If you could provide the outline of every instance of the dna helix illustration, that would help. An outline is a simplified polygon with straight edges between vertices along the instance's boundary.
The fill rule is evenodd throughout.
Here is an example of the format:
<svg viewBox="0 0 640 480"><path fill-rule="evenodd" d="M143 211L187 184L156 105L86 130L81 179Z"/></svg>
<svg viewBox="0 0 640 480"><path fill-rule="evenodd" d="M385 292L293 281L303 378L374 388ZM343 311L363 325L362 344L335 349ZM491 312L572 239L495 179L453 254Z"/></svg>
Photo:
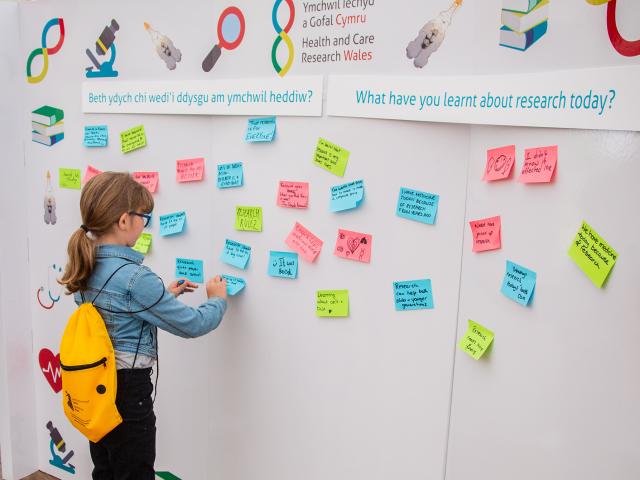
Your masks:
<svg viewBox="0 0 640 480"><path fill-rule="evenodd" d="M289 20L284 28L281 27L277 18L278 10L283 1L283 0L276 0L273 7L272 14L272 21L274 28L278 34L274 41L272 48L271 57L273 67L280 77L284 77L291 67L294 57L294 46L288 34L294 22L295 16L295 8L293 0L284 0L286 3L289 9ZM283 68L278 62L276 53L281 42L284 42L288 50L288 58Z"/></svg>
<svg viewBox="0 0 640 480"><path fill-rule="evenodd" d="M57 53L63 45L65 37L65 33L64 22L62 18L51 18L45 25L42 32L41 43L41 48L37 48L32 51L28 57L26 67L27 81L33 84L38 83L44 79L48 71L49 60L48 60L49 56ZM56 25L59 26L59 31L60 35L57 43L52 47L47 47L47 35L50 29ZM38 55L42 55L43 61L42 71L36 76L32 75L32 62Z"/></svg>

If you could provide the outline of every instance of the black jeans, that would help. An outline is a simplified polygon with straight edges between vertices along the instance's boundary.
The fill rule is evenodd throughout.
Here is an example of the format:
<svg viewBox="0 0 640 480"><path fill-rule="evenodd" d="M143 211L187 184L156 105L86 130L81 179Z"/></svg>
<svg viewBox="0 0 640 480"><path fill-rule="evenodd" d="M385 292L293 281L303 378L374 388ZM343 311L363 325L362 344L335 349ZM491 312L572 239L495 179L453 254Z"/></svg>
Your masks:
<svg viewBox="0 0 640 480"><path fill-rule="evenodd" d="M122 423L96 443L90 442L90 452L94 467L92 474L93 480L153 480L155 476L154 466L156 451L156 422L151 395L153 388L151 380L151 368L144 369L122 369L117 372L118 381L117 388L116 405L123 419Z"/></svg>

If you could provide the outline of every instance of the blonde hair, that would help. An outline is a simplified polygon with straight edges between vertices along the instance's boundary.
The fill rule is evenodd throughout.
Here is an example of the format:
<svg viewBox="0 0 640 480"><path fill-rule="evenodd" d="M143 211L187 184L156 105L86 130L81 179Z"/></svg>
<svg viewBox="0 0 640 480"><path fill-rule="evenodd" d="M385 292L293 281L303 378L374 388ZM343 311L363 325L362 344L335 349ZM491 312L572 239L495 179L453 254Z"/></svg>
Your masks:
<svg viewBox="0 0 640 480"><path fill-rule="evenodd" d="M136 181L126 172L104 172L94 177L86 183L82 190L80 201L82 224L70 237L67 248L68 260L64 273L59 283L65 286L68 294L87 289L87 283L95 267L96 249L95 238L110 232L123 214L132 211L141 211L149 214L153 209L154 203L153 198L148 190ZM89 231L93 238L87 235Z"/></svg>

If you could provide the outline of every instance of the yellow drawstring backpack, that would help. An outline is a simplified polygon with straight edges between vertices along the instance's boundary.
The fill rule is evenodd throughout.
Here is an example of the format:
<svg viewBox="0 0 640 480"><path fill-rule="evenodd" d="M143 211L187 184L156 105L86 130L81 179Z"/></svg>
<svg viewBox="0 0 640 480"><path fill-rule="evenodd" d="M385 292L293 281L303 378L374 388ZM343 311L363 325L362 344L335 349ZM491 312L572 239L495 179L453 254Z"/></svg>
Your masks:
<svg viewBox="0 0 640 480"><path fill-rule="evenodd" d="M81 294L83 302L70 317L62 337L60 348L60 360L62 384L62 402L65 415L73 425L92 442L97 442L121 423L122 418L116 407L117 377L114 349L103 319L94 305L95 302L115 273L125 266L136 263L129 262L120 266L112 273L91 303L84 303L84 294ZM111 313L135 314L145 311L158 304L164 295L164 285L162 295L152 306L133 312L119 312L103 309ZM134 367L142 334L143 322L132 368Z"/></svg>

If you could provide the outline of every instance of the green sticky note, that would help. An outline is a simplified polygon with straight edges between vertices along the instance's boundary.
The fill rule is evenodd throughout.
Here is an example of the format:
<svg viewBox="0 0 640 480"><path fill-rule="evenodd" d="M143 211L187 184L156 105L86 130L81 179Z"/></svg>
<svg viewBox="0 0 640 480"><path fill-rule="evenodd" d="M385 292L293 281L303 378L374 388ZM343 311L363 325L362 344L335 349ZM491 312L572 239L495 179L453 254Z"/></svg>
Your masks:
<svg viewBox="0 0 640 480"><path fill-rule="evenodd" d="M152 234L148 233L142 233L138 239L136 243L132 248L134 250L146 255L149 251L151 247L152 241Z"/></svg>
<svg viewBox="0 0 640 480"><path fill-rule="evenodd" d="M59 168L59 185L61 188L74 189L81 189L81 169L75 169Z"/></svg>
<svg viewBox="0 0 640 480"><path fill-rule="evenodd" d="M601 288L606 280L618 257L618 253L594 230L587 223L583 221L582 225L567 253L597 287Z"/></svg>
<svg viewBox="0 0 640 480"><path fill-rule="evenodd" d="M146 146L146 136L143 124L127 130L120 133L121 143L121 147L122 153L127 153L140 148Z"/></svg>
<svg viewBox="0 0 640 480"><path fill-rule="evenodd" d="M347 317L349 314L349 303L348 290L317 290L316 307L316 315L319 317Z"/></svg>
<svg viewBox="0 0 640 480"><path fill-rule="evenodd" d="M314 164L340 177L344 176L350 152L339 146L334 144L323 138L319 138L314 156Z"/></svg>
<svg viewBox="0 0 640 480"><path fill-rule="evenodd" d="M241 231L247 231L262 232L262 208L253 206L236 206L236 214L235 229Z"/></svg>
<svg viewBox="0 0 640 480"><path fill-rule="evenodd" d="M494 333L481 325L471 320L468 320L468 328L465 334L459 343L459 348L472 357L477 360L481 357L489 347L494 338Z"/></svg>

